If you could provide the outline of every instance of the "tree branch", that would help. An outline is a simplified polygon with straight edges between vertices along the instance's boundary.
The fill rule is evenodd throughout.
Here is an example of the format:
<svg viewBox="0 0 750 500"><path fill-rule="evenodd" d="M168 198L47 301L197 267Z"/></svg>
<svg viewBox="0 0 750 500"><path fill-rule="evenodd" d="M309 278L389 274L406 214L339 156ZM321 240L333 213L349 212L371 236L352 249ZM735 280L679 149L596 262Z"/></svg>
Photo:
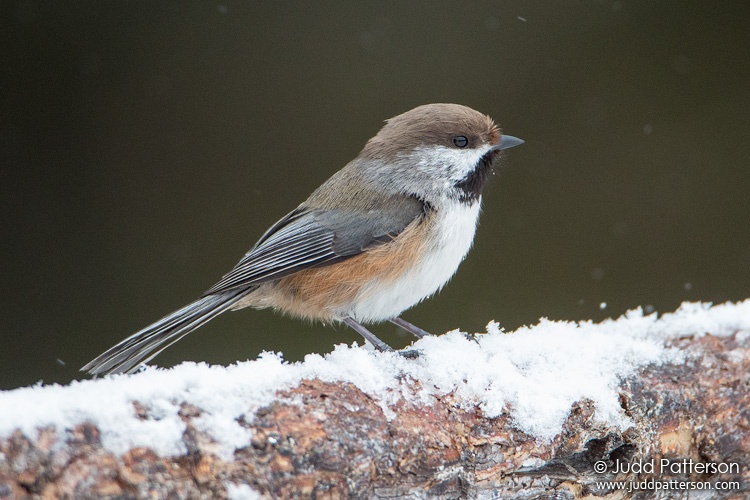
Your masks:
<svg viewBox="0 0 750 500"><path fill-rule="evenodd" d="M0 498L148 498L245 498L253 491L272 498L309 497L344 498L576 498L589 495L607 498L651 498L658 487L648 480L691 482L684 488L695 488L698 482L736 481L711 492L710 498L746 498L750 483L750 334L740 330L718 336L694 334L664 338L665 347L677 349L683 359L647 364L620 381L617 391L622 409L633 424L627 429L600 421L593 401L576 401L557 436L550 443L518 430L510 409L491 419L476 405L468 405L455 391L423 398L418 395L428 381L403 377L398 388L403 394L385 411L382 402L350 383L309 379L277 392L275 401L240 419L239 424L253 436L229 456L222 456L215 438L196 424L205 410L186 401L180 404L179 417L184 424L181 440L185 453L164 457L145 447L134 448L120 455L104 447L99 428L85 421L67 429L50 426L39 429L34 437L17 430L0 442ZM639 481L646 490L622 491L604 481ZM134 403L133 414L142 420L154 418L148 409ZM685 491L666 491L663 483L657 490L667 497L680 495ZM605 463L607 472L598 471L598 461Z"/></svg>

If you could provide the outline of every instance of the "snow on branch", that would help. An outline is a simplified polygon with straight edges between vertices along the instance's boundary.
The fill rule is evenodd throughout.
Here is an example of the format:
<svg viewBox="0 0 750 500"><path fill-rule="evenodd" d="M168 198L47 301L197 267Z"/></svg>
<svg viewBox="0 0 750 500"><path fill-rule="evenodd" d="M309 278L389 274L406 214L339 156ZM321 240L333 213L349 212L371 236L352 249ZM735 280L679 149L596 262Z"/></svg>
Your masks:
<svg viewBox="0 0 750 500"><path fill-rule="evenodd" d="M138 374L0 392L0 498L39 494L55 497L164 496L238 498L328 495L332 497L506 497L548 494L567 499L589 494L622 496L613 480L633 481L661 481L726 482L728 495L750 488L750 463L750 299L740 303L717 305L686 303L676 312L659 316L636 310L603 323L547 321L506 334L492 321L485 334L469 335L456 331L417 341L418 359L341 345L325 356L310 354L300 363L286 363L279 354L265 353L257 359L223 367L187 362L171 369L149 368ZM714 469L660 468L680 460ZM657 464L656 470L642 470L649 463Z"/></svg>

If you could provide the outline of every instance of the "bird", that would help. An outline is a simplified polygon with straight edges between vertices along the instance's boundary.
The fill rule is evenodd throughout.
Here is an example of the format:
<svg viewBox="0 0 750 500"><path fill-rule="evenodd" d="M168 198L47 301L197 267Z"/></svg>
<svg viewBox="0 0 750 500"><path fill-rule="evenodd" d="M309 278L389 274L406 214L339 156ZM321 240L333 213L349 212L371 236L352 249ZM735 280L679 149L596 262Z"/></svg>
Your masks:
<svg viewBox="0 0 750 500"><path fill-rule="evenodd" d="M450 280L472 246L477 226L484 187L504 150L524 143L520 138L505 135L489 116L459 104L437 103L422 105L387 120L356 157L317 188L305 201L270 227L236 265L198 299L128 337L81 368L92 375L135 372L172 344L225 311L246 308L270 308L290 316L332 324L344 323L357 332L378 351L394 351L364 325L389 321L419 338L430 334L400 317L403 312L439 291Z"/></svg>

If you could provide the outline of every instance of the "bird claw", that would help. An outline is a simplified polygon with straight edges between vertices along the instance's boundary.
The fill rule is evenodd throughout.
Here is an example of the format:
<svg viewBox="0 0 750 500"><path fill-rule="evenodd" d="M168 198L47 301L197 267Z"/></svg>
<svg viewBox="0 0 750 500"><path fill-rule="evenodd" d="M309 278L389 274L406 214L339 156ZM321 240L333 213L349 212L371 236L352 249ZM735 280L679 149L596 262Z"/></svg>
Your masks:
<svg viewBox="0 0 750 500"><path fill-rule="evenodd" d="M399 351L400 355L407 359L417 359L422 355L422 351L421 350L413 349L409 349L411 350Z"/></svg>

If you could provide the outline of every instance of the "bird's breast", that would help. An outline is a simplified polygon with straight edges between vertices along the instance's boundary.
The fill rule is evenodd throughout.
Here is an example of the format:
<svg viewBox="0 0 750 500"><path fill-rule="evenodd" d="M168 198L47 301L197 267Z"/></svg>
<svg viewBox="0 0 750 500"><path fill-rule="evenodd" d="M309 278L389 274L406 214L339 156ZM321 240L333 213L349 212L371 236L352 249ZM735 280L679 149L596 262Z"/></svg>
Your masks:
<svg viewBox="0 0 750 500"><path fill-rule="evenodd" d="M440 290L454 274L471 247L474 237L480 209L480 200L476 199L473 203L464 203L452 200L428 214L421 223L421 227L415 236L419 239L419 250L414 257L409 259L411 263L394 279L382 279L376 276L363 286L351 304L350 315L359 321L366 322L382 321L398 316L404 311Z"/></svg>

